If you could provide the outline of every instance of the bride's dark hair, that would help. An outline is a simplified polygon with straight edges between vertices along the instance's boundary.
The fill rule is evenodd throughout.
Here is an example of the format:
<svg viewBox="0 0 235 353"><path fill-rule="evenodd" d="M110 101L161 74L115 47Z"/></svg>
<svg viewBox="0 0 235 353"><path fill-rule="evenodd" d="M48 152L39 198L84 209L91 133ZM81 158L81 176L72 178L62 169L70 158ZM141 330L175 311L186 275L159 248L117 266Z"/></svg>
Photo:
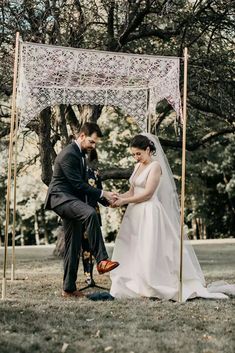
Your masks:
<svg viewBox="0 0 235 353"><path fill-rule="evenodd" d="M156 148L153 142L146 137L147 136L141 135L136 135L132 140L130 144L130 147L138 148L142 150L146 150L149 146L151 152L154 154L156 153Z"/></svg>

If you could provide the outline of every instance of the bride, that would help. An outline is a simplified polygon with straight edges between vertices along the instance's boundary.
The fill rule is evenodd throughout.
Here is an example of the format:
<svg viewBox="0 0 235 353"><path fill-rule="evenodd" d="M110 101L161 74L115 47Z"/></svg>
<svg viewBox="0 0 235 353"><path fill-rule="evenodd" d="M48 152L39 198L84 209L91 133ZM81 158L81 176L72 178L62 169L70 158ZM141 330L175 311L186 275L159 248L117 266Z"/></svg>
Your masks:
<svg viewBox="0 0 235 353"><path fill-rule="evenodd" d="M110 292L112 296L117 298L136 297L155 297L161 299L171 299L177 301L179 293L179 280L180 232L180 212L178 198L175 184L171 170L158 138L150 134L142 134L134 137L130 145L132 154L137 163L130 178L130 187L129 191L119 196L114 205L119 206L128 204L116 241L113 254L113 260L118 261L121 265L111 273L112 284ZM205 286L204 276L194 251L188 240L185 238L183 253L183 290L182 301L196 297L224 299L228 297L219 290L215 293L210 292Z"/></svg>

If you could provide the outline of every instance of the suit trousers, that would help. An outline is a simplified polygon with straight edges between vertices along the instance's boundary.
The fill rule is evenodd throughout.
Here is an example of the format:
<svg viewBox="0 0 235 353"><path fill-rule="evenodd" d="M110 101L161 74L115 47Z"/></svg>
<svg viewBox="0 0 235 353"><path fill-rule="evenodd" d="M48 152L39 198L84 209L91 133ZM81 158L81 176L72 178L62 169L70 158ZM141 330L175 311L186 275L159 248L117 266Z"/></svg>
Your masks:
<svg viewBox="0 0 235 353"><path fill-rule="evenodd" d="M94 208L90 206L78 199L75 200L67 201L53 208L53 211L57 213L62 218L65 236L64 265L64 272L63 289L66 291L71 292L76 290L76 284L78 267L81 248L82 235L85 228L88 235L88 240L91 251L97 262L97 263L108 258L108 255L104 243L97 214ZM50 198L54 198L52 194Z"/></svg>

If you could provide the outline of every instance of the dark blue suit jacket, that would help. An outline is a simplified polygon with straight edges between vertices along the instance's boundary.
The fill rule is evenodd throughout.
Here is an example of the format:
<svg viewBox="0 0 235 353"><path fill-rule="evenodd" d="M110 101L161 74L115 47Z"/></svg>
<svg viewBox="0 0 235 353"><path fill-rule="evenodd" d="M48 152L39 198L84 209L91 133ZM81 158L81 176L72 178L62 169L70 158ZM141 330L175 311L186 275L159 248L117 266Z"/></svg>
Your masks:
<svg viewBox="0 0 235 353"><path fill-rule="evenodd" d="M72 200L79 199L84 202L86 201L86 195L91 199L97 202L100 198L101 194L101 190L93 187L88 184L86 178L86 171L84 165L83 166L82 154L79 148L75 142L73 142L65 147L57 156L55 160L53 175L52 179L49 186L46 198L44 207L47 209L52 209L57 206L67 201Z"/></svg>

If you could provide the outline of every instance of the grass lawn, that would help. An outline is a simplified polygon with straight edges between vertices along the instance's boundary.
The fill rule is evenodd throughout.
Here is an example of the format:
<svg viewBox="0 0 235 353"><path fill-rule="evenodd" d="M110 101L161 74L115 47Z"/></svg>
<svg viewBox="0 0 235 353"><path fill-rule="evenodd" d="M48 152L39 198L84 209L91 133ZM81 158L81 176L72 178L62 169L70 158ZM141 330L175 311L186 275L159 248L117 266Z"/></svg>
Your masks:
<svg viewBox="0 0 235 353"><path fill-rule="evenodd" d="M57 352L76 353L106 352L115 353L159 353L195 353L235 353L235 297L227 300L215 300L195 299L182 304L166 301L153 301L148 299L118 300L102 302L94 302L87 299L64 299L60 296L61 292L62 272L62 261L52 256L53 247L41 247L17 249L17 279L12 283L8 280L7 291L7 300L0 302L0 353L37 352L53 353ZM235 283L235 243L231 244L195 245L195 249L208 282L223 279L231 283ZM109 288L110 282L108 274L100 276L95 272L95 279L98 284ZM1 278L2 274L3 249L0 250ZM82 272L79 272L80 286L84 286Z"/></svg>

